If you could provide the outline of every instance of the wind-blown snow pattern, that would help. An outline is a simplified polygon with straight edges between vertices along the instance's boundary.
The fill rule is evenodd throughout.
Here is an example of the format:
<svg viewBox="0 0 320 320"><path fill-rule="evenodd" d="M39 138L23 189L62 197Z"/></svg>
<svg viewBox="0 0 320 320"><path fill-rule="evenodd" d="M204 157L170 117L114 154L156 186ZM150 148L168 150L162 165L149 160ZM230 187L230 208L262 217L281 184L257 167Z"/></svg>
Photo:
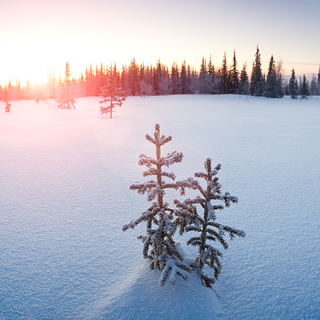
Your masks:
<svg viewBox="0 0 320 320"><path fill-rule="evenodd" d="M195 319L197 314L199 319L320 319L320 220L319 215L320 195L320 100L314 97L307 100L253 98L233 95L178 95L158 97L128 97L121 108L115 110L112 120L99 114L99 98L77 99L77 108L73 110L57 110L53 101L37 104L32 101L13 102L10 113L4 112L4 102L0 103L0 319ZM246 231L246 238L229 241L229 249L223 250L222 272L214 287L217 293L202 286L195 274L191 273L189 283L177 278L177 285L160 287L158 283L160 272L147 269L148 262L141 257L141 241L135 238L144 231L142 225L124 234L120 227L145 210L147 199L129 189L129 185L143 183L142 169L138 164L139 154L153 154L153 147L145 138L145 134L152 132L155 123L159 123L164 134L170 134L173 138L168 147L164 146L164 154L177 149L184 154L183 161L169 168L179 181L185 179L202 169L204 159L210 157L214 163L221 163L223 168L219 173L222 194L228 190L239 199L238 204L216 213L218 222ZM196 251L185 244L187 237L176 237L181 246L195 257ZM167 201L183 200L178 191L172 190L167 196ZM192 191L187 191L187 196L193 197Z"/></svg>

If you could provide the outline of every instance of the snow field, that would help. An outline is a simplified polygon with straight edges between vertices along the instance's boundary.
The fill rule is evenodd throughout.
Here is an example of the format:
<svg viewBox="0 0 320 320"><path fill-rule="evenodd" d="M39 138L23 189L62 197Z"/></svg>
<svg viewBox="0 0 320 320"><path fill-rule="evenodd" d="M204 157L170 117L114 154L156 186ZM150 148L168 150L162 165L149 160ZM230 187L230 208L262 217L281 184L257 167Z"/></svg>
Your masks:
<svg viewBox="0 0 320 320"><path fill-rule="evenodd" d="M75 110L58 110L53 107L53 102L36 104L32 101L13 102L10 113L0 112L0 319L88 318L97 319L164 319L170 315L175 319L194 319L195 314L201 315L201 319L320 319L320 254L319 217L320 101L315 98L304 101L288 99L269 99L233 96L180 95L163 97L128 97L121 108L117 109L112 120L99 114L99 98L79 98ZM246 238L229 241L229 250L224 250L222 275L215 286L219 299L215 296L214 292L200 286L193 277L189 284L181 281L174 287L157 288L159 273L150 271L142 257L142 243L135 237L145 231L144 224L123 234L121 226L137 216L148 207L147 198L129 190L130 184L145 181L141 174L145 169L137 165L139 153L154 156L154 146L144 138L146 133L153 135L155 123L159 123L163 134L173 136L173 141L164 146L164 152L178 151L184 153L184 161L169 168L179 179L184 179L203 169L203 163L208 156L222 165L219 177L223 192L228 191L239 198L239 203L218 213L218 222L246 231ZM183 247L194 255L195 251L184 244L187 237L176 237ZM167 194L167 202L179 197L177 192ZM4 110L4 104L0 102L0 111Z"/></svg>

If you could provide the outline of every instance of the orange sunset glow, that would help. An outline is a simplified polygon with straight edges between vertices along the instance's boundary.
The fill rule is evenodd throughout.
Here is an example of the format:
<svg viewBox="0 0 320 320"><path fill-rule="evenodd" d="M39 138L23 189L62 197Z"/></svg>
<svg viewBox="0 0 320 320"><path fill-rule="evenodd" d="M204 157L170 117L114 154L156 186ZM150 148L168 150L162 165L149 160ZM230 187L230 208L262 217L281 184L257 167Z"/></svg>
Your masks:
<svg viewBox="0 0 320 320"><path fill-rule="evenodd" d="M48 70L52 70L57 77L64 68L65 61L69 61L75 78L90 65L109 64L115 61L118 66L129 63L133 56L138 63L142 62L155 65L157 60L169 66L174 62L180 64L185 60L192 67L199 69L202 57L208 58L211 53L214 65L219 68L225 51L230 63L233 51L236 50L239 68L246 62L250 73L256 45L260 46L263 68L266 72L270 57L273 53L276 60L283 59L285 72L289 74L292 68L296 69L297 74L312 74L318 71L320 47L317 40L319 1L278 1L261 2L251 1L241 2L233 0L225 3L218 1L164 1L157 3L144 0L134 1L70 0L64 1L15 0L2 3L0 13L1 46L0 81L2 85L10 79L13 83L18 78L22 83L27 80L40 82L45 80ZM272 16L272 25L268 20L268 16Z"/></svg>

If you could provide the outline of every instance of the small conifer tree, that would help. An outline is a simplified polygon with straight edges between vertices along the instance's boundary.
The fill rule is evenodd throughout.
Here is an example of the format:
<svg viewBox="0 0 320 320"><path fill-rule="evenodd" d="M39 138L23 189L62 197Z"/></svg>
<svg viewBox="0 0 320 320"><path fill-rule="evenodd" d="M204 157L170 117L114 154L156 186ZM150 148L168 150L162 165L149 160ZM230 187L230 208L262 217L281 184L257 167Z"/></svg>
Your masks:
<svg viewBox="0 0 320 320"><path fill-rule="evenodd" d="M10 111L12 104L11 105L7 99L5 102L5 112L10 112Z"/></svg>
<svg viewBox="0 0 320 320"><path fill-rule="evenodd" d="M69 64L67 60L65 68L65 76L62 83L61 84L61 91L57 100L58 104L57 107L61 109L71 109L71 108L75 109L75 104L76 102L74 98L74 92L72 83L71 78L71 74Z"/></svg>
<svg viewBox="0 0 320 320"><path fill-rule="evenodd" d="M193 174L197 178L203 178L206 182L206 187L204 188L200 185L199 181L192 178L186 179L191 188L199 191L200 195L193 199L188 199L183 202L176 200L174 201L178 209L176 214L181 217L180 221L181 233L193 231L199 233L199 236L191 237L186 244L198 247L198 255L196 258L194 267L200 275L203 285L211 288L217 279L221 271L222 265L219 258L223 256L219 250L208 243L209 241L220 242L224 249L228 249L228 244L224 238L225 233L228 233L231 240L236 236L245 237L245 232L240 230L229 227L216 222L216 210L221 210L225 208L222 204L213 205L210 201L221 201L227 207L238 201L237 197L230 195L227 191L223 196L221 193L221 186L218 180L217 174L222 165L218 164L213 170L211 164L211 159L207 158L204 164L206 172L200 172ZM208 276L203 270L205 265L209 266L213 271L213 277ZM204 210L202 215L198 213L197 204Z"/></svg>
<svg viewBox="0 0 320 320"><path fill-rule="evenodd" d="M9 89L5 88L4 96L5 108L5 112L10 112L10 111L12 104L9 103L8 96L8 90Z"/></svg>
<svg viewBox="0 0 320 320"><path fill-rule="evenodd" d="M183 258L177 249L173 237L177 227L177 219L175 219L175 210L171 209L168 203L163 200L167 189L180 189L182 194L184 194L184 188L187 184L175 182L175 174L163 171L164 166L168 167L176 163L182 162L183 154L175 151L164 156L161 155L161 147L173 139L171 136L166 137L160 134L160 127L157 123L155 126L154 138L146 134L146 139L155 145L156 149L156 158L152 158L145 155L141 154L139 158L139 165L148 167L142 176L155 176L157 180L152 180L139 184L134 184L130 186L130 190L136 190L141 194L148 194L148 201L153 201L150 207L137 218L122 227L123 231L136 227L140 222L147 222L147 235L142 235L137 238L144 242L143 251L143 255L145 259L151 259L150 265L151 269L160 269L162 272L159 282L163 287L168 279L171 284L175 284L177 274L187 281L191 268L182 263ZM166 182L163 178L169 178L172 182Z"/></svg>
<svg viewBox="0 0 320 320"><path fill-rule="evenodd" d="M110 118L112 118L113 109L116 107L121 107L126 98L126 97L123 91L120 87L118 87L116 80L115 75L112 75L111 77L107 79L105 86L101 88L103 100L101 101L100 102L100 111L101 115L110 113Z"/></svg>

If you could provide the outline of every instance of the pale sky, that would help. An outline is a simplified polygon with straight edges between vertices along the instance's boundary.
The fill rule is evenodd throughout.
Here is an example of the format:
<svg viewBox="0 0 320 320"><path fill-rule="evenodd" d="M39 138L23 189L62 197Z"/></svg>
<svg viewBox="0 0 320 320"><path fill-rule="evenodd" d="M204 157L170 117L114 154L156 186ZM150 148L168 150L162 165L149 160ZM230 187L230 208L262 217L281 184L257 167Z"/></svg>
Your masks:
<svg viewBox="0 0 320 320"><path fill-rule="evenodd" d="M220 67L225 51L228 64L232 62L233 49L236 53L239 71L245 61L250 74L257 45L260 49L263 69L265 73L272 53L276 61L283 60L285 72L289 74L294 66L296 73L318 74L320 62L320 0L314 0L176 0L134 0L0 0L0 83L8 82L10 76L13 83L19 77L23 83L28 77L31 81L45 80L48 68L58 77L59 70L64 71L65 62L69 61L71 71L75 77L92 63L94 67L102 61L106 66L115 61L118 67L135 57L137 63L143 62L155 65L158 59L170 67L174 61L180 65L185 60L189 65L199 69L202 57L209 59L210 53L216 68Z"/></svg>

